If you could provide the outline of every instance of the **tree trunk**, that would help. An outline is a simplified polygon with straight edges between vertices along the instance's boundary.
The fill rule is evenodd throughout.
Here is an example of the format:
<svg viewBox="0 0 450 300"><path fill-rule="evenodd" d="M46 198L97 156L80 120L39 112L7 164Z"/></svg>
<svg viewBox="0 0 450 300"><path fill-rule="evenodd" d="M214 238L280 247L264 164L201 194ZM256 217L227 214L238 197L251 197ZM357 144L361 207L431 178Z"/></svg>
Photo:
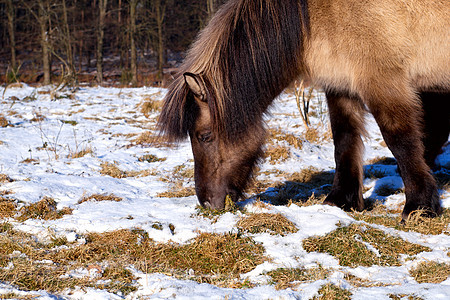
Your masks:
<svg viewBox="0 0 450 300"><path fill-rule="evenodd" d="M103 82L103 46L105 19L107 3L107 0L99 0L99 18L97 36L97 58L96 56L97 62L97 82L100 86Z"/></svg>
<svg viewBox="0 0 450 300"><path fill-rule="evenodd" d="M139 0L131 0L130 3L130 34L131 66L131 71L132 77L131 81L132 85L136 85L137 83L137 52L135 43L136 29L136 7L138 3Z"/></svg>
<svg viewBox="0 0 450 300"><path fill-rule="evenodd" d="M63 23L65 38L65 43L67 59L68 69L68 77L70 80L75 79L76 81L76 75L73 56L72 45L70 30L68 22L66 3L66 0L62 0L63 14L63 19L64 25Z"/></svg>
<svg viewBox="0 0 450 300"><path fill-rule="evenodd" d="M214 14L215 13L215 9L214 0L207 0L207 8L208 20L210 20Z"/></svg>
<svg viewBox="0 0 450 300"><path fill-rule="evenodd" d="M163 27L165 15L165 5L161 4L161 0L156 0L154 1L155 5L156 15L157 28L158 46L157 44L158 62L158 72L157 77L162 83L163 77L164 55L164 48L163 31Z"/></svg>
<svg viewBox="0 0 450 300"><path fill-rule="evenodd" d="M13 0L8 0L7 3L7 7L8 27L10 41L11 61L11 66L13 70L14 73L17 72L16 51L15 36L15 32L14 19L15 13L13 5Z"/></svg>
<svg viewBox="0 0 450 300"><path fill-rule="evenodd" d="M41 34L40 40L42 51L42 60L44 76L44 85L47 85L51 83L51 79L50 72L51 72L49 55L49 45L47 32L48 18L48 13L46 9L42 0L39 3L39 16L38 21L40 29L40 36Z"/></svg>

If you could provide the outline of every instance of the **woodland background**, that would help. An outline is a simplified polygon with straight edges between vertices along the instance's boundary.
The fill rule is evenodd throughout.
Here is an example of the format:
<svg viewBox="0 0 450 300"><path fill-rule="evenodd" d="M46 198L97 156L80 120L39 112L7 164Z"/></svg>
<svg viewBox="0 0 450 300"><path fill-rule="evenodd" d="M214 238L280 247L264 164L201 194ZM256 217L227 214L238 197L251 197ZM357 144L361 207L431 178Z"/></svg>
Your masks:
<svg viewBox="0 0 450 300"><path fill-rule="evenodd" d="M197 32L206 25L209 19L225 0L74 0L0 0L0 82L3 84L17 81L46 84L63 82L73 84L81 82L105 85L152 85L165 86L171 77Z"/></svg>

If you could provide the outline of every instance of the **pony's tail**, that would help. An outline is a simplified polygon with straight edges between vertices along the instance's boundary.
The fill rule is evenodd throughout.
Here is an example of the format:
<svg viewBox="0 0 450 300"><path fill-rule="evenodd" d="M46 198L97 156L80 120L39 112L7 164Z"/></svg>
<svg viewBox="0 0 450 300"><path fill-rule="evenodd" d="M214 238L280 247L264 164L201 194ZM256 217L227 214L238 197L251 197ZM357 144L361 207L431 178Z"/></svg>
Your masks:
<svg viewBox="0 0 450 300"><path fill-rule="evenodd" d="M161 112L157 123L157 127L160 136L164 137L167 141L174 142L178 142L183 140L187 137L188 129L191 128L195 121L194 117L196 115L195 111L196 107L193 105L193 101L188 101L188 97L191 96L188 88L184 80L183 76L178 76L170 86L167 94L165 97Z"/></svg>

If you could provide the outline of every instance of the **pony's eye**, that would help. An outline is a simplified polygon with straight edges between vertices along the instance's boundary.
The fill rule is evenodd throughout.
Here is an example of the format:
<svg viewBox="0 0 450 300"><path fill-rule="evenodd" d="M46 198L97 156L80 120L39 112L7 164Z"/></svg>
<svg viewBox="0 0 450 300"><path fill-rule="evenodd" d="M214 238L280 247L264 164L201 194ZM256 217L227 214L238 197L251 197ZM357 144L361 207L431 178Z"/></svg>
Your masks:
<svg viewBox="0 0 450 300"><path fill-rule="evenodd" d="M209 130L208 132L200 133L199 133L197 137L200 142L205 143L211 142L213 139L212 133Z"/></svg>

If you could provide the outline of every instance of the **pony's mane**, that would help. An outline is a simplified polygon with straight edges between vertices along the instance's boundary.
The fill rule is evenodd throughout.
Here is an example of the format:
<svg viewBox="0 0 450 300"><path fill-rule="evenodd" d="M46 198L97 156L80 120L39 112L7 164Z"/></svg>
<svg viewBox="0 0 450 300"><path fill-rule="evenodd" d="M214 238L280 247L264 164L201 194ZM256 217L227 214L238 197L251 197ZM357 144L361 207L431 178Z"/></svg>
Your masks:
<svg viewBox="0 0 450 300"><path fill-rule="evenodd" d="M208 86L208 101L212 116L213 128L220 136L229 141L239 140L250 126L260 122L269 105L297 75L301 66L302 36L309 31L309 18L306 0L231 0L222 6L207 26L200 34L189 51L177 77L169 88L159 120L160 131L169 139L177 141L185 138L196 117L196 107L182 74L188 72L201 75Z"/></svg>

